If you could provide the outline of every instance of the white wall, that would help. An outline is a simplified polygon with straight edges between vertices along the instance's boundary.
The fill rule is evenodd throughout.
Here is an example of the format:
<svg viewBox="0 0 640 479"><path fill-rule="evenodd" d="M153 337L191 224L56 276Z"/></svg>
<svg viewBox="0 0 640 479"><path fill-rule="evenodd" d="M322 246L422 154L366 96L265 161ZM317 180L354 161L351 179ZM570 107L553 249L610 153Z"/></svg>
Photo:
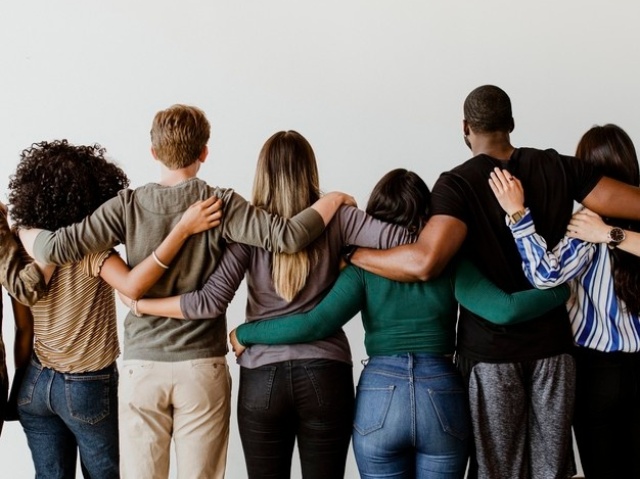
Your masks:
<svg viewBox="0 0 640 479"><path fill-rule="evenodd" d="M636 111L640 103L637 20L640 7L634 1L542 0L535 2L500 1L354 0L295 1L143 0L35 0L19 2L0 0L0 199L6 202L6 186L21 149L43 139L66 138L75 143L100 142L125 169L136 187L155 178L157 169L148 153L148 132L154 112L177 102L196 104L206 111L213 125L209 159L201 174L210 183L233 187L249 197L257 151L270 134L281 129L296 129L308 138L317 152L324 191L339 189L352 193L363 205L372 186L383 173L396 166L414 169L432 186L439 173L468 158L460 127L463 98L476 86L492 82L504 88L512 98L516 122L513 143L523 146L552 147L571 154L581 134L595 123L616 122L640 141ZM6 424L0 443L0 476L18 479L34 476L23 433L16 423ZM243 459L234 418L228 472L229 478L245 478ZM356 377L364 354L359 323L355 320L347 329L353 345ZM230 326L243 321L244 293L231 305ZM9 351L14 337L10 309L5 306L4 336ZM358 476L351 456L347 478Z"/></svg>

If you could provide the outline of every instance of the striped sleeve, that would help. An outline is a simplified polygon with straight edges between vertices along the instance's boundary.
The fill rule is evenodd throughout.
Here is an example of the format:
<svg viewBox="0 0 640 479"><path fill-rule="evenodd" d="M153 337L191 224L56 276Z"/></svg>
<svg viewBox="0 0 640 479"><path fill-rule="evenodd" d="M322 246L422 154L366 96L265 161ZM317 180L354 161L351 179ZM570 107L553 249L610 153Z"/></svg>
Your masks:
<svg viewBox="0 0 640 479"><path fill-rule="evenodd" d="M527 207L525 216L519 221L509 226L511 230L522 260L522 267L526 277L533 286L539 289L546 289L557 286L574 278L582 272L588 266L592 259L595 251L594 245L574 238L563 237L559 243L549 252L545 239L537 234L530 210Z"/></svg>
<svg viewBox="0 0 640 479"><path fill-rule="evenodd" d="M89 277L95 278L99 276L103 264L110 255L114 254L118 254L115 249L111 249L96 253L90 254L84 257L81 263L82 267L82 273Z"/></svg>

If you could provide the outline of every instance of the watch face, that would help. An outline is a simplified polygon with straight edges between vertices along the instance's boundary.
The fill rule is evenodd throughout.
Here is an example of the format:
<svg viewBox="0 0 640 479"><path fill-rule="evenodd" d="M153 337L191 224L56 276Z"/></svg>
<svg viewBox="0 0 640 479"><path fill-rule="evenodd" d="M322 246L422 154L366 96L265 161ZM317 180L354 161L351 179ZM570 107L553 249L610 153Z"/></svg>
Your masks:
<svg viewBox="0 0 640 479"><path fill-rule="evenodd" d="M609 233L609 235L610 243L614 244L618 244L622 242L625 238L625 233L623 229L615 227L617 228L612 228Z"/></svg>

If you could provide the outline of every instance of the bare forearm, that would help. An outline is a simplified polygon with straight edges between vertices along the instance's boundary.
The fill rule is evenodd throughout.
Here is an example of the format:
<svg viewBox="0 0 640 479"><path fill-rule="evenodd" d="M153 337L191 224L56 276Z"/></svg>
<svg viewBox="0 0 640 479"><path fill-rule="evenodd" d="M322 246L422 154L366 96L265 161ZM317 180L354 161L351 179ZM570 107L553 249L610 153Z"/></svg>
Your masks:
<svg viewBox="0 0 640 479"><path fill-rule="evenodd" d="M119 258L114 261L110 258L101 271L101 276L113 287L129 298L137 299L143 296L160 278L170 266L172 262L188 238L192 235L206 230L210 228L218 226L220 222L222 202L213 196L205 200L197 201L186 210L181 219L172 229L159 246L145 259L130 270Z"/></svg>
<svg viewBox="0 0 640 479"><path fill-rule="evenodd" d="M387 250L381 251L376 250L358 249L351 258L352 263L368 271L393 280L409 282L414 281L426 281L438 276L458 250L466 236L466 225L461 221L453 217L442 215L438 215L431 218L421 233L416 243L401 246Z"/></svg>
<svg viewBox="0 0 640 479"><path fill-rule="evenodd" d="M637 256L640 256L640 233L628 231L625 231L626 236L625 240L620 243L617 248Z"/></svg>
<svg viewBox="0 0 640 479"><path fill-rule="evenodd" d="M640 220L640 188L636 187L605 177L603 177L587 197L583 200L582 204L591 210L602 216L636 220Z"/></svg>
<svg viewBox="0 0 640 479"><path fill-rule="evenodd" d="M33 327L31 311L28 307L12 299L12 305L16 329L14 343L14 363L16 368L26 366L28 363L32 353L33 343Z"/></svg>
<svg viewBox="0 0 640 479"><path fill-rule="evenodd" d="M170 267L171 263L180 250L187 238L190 236L189 233L176 226L155 250L155 257L150 255L132 269L129 273L125 275L119 283L113 286L126 295L133 299L139 299L158 281L167 270L164 266Z"/></svg>
<svg viewBox="0 0 640 479"><path fill-rule="evenodd" d="M137 302L137 311L141 314L163 317L168 317L180 319L185 319L180 307L180 296L172 296L174 297L160 298L148 298L142 299Z"/></svg>

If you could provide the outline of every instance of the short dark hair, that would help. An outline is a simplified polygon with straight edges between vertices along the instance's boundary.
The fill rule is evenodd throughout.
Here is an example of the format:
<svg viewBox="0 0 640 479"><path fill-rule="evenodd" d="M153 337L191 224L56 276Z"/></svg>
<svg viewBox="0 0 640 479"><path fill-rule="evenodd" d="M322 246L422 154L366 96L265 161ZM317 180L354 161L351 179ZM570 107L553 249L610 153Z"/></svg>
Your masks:
<svg viewBox="0 0 640 479"><path fill-rule="evenodd" d="M365 212L378 219L403 226L415 233L420 231L428 218L431 193L427 185L416 173L401 168L392 170L383 176L375 186L371 194Z"/></svg>
<svg viewBox="0 0 640 479"><path fill-rule="evenodd" d="M21 152L21 158L15 173L10 177L9 190L9 200L12 218L17 226L54 230L79 221L90 214L99 206L130 184L126 175L119 167L105 159L105 149L97 144L86 146L76 146L69 144L67 140L55 140L57 141L36 143Z"/></svg>
<svg viewBox="0 0 640 479"><path fill-rule="evenodd" d="M510 98L503 90L496 86L492 85L483 85L473 90L466 98L464 104L464 117L472 130L477 133L505 132L510 133L513 129L514 125Z"/></svg>

